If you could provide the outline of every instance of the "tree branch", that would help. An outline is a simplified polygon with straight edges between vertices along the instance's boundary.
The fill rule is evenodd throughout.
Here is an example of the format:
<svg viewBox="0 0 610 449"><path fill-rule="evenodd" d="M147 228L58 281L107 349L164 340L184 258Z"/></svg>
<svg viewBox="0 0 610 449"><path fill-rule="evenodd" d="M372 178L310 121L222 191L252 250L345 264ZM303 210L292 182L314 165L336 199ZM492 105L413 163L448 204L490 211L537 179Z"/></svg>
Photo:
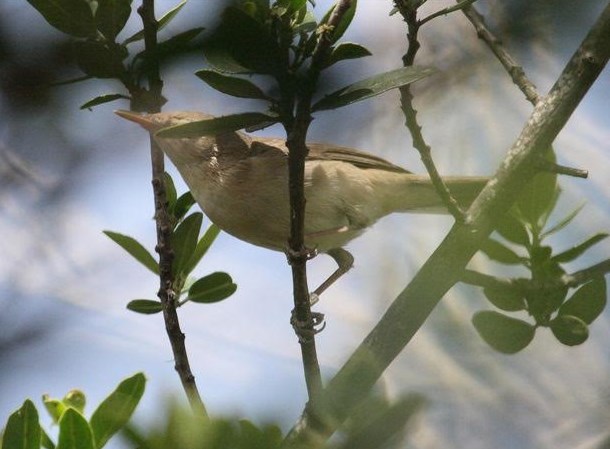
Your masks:
<svg viewBox="0 0 610 449"><path fill-rule="evenodd" d="M171 244L172 229L167 208L167 200L164 182L164 155L151 135L150 141L151 149L152 177L152 183L154 195L157 242L156 250L159 254L160 284L158 295L163 306L163 314L166 330L174 356L175 366L189 401L194 412L202 416L208 416L191 370L184 341L185 337L181 330L176 309L175 294L173 288L175 280L172 271L172 266L174 254ZM148 112L155 113L160 112L164 100L162 96L163 83L160 77L158 61L156 57L157 35L158 24L155 18L154 5L154 0L144 0L138 10L143 22L145 46L145 51L150 63L148 74L148 80L149 84L144 101L139 101L140 105L145 104Z"/></svg>
<svg viewBox="0 0 610 449"><path fill-rule="evenodd" d="M502 42L489 30L485 24L483 16L478 12L474 6L468 6L462 9L464 14L474 26L478 37L484 41L507 71L514 83L522 92L530 103L535 106L541 99L534 84L527 77L522 67L518 65L502 44Z"/></svg>
<svg viewBox="0 0 610 449"><path fill-rule="evenodd" d="M404 290L399 294L386 313L328 385L316 405L308 405L297 427L293 429L291 441L299 443L313 442L329 437L357 404L362 400L388 366L412 338L444 295L461 278L466 265L492 231L502 215L517 198L522 188L535 172L531 162L552 143L606 64L610 55L610 5L608 5L569 62L548 95L538 102L526 124L495 175L469 209L465 223L456 223L444 240Z"/></svg>

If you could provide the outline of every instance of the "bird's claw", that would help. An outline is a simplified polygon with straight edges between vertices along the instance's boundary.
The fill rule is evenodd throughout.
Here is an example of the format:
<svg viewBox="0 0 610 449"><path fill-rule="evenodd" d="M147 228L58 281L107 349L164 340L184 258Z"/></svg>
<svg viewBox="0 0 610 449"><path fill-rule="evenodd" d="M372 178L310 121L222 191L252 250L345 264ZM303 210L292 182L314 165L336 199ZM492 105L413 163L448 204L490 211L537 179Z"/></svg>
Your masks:
<svg viewBox="0 0 610 449"><path fill-rule="evenodd" d="M311 312L311 318L310 322L297 320L295 310L292 310L290 322L297 336L300 343L306 343L311 341L315 335L322 331L325 328L326 324L323 313L317 312Z"/></svg>

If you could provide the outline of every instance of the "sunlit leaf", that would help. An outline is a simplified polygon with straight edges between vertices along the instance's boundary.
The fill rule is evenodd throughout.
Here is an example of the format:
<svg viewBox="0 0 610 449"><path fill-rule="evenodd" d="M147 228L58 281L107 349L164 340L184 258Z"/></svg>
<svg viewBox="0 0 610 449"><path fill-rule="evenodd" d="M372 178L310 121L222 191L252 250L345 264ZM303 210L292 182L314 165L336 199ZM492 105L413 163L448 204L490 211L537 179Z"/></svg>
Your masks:
<svg viewBox="0 0 610 449"><path fill-rule="evenodd" d="M87 421L79 412L72 408L68 408L62 416L59 423L59 432L57 449L94 449L102 447L100 446L95 446L94 443L92 431Z"/></svg>
<svg viewBox="0 0 610 449"><path fill-rule="evenodd" d="M589 333L587 324L579 318L569 315L559 315L549 323L551 330L557 339L562 343L569 346L575 346L584 343L588 338Z"/></svg>
<svg viewBox="0 0 610 449"><path fill-rule="evenodd" d="M107 236L124 249L147 268L157 275L159 272L159 268L158 263L148 251L145 247L132 237L111 231L105 230L107 231L103 231Z"/></svg>
<svg viewBox="0 0 610 449"><path fill-rule="evenodd" d="M326 96L313 105L312 110L314 111L334 109L375 96L392 89L407 85L433 74L436 70L429 67L412 66L401 68L380 74L352 84L342 88Z"/></svg>
<svg viewBox="0 0 610 449"><path fill-rule="evenodd" d="M212 303L220 301L230 296L235 292L237 285L233 283L231 276L223 272L215 272L196 281L189 289L188 300L199 303Z"/></svg>
<svg viewBox="0 0 610 449"><path fill-rule="evenodd" d="M22 407L10 415L2 436L2 447L9 449L39 449L41 442L41 429L39 423L38 413L32 401L28 399L23 403Z"/></svg>
<svg viewBox="0 0 610 449"><path fill-rule="evenodd" d="M207 135L216 135L226 132L230 132L257 125L276 122L279 118L261 113L251 112L218 117L211 119L193 122L182 125L178 125L162 129L156 133L156 136L166 138L176 138L197 137Z"/></svg>
<svg viewBox="0 0 610 449"><path fill-rule="evenodd" d="M220 228L214 224L211 224L204 234L199 240L191 258L185 268L185 272L191 273L196 266L204 256L220 232Z"/></svg>
<svg viewBox="0 0 610 449"><path fill-rule="evenodd" d="M146 380L142 373L138 373L122 381L112 393L100 404L91 417L91 428L93 432L95 443L95 447L98 449L104 446L107 441L129 421L144 392Z"/></svg>
<svg viewBox="0 0 610 449"><path fill-rule="evenodd" d="M605 308L607 299L606 296L606 282L604 276L600 276L581 286L559 309L558 315L569 315L577 317L587 324L591 324L602 312Z"/></svg>
<svg viewBox="0 0 610 449"><path fill-rule="evenodd" d="M510 317L494 311L480 311L475 314L472 319L473 324L480 336L492 347L498 351L503 353L510 354L516 353L526 347L533 339L535 332L535 327L524 321Z"/></svg>

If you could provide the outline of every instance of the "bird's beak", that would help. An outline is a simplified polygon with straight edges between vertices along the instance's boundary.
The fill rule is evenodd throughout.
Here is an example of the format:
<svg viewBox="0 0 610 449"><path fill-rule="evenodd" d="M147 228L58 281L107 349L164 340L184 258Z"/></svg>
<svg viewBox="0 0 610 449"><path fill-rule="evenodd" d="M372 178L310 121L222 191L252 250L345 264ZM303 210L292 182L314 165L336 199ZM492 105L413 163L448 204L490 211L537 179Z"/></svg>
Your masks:
<svg viewBox="0 0 610 449"><path fill-rule="evenodd" d="M114 113L123 118L136 123L140 125L147 130L152 131L157 127L155 125L148 115L136 112L129 111L123 110L116 110Z"/></svg>

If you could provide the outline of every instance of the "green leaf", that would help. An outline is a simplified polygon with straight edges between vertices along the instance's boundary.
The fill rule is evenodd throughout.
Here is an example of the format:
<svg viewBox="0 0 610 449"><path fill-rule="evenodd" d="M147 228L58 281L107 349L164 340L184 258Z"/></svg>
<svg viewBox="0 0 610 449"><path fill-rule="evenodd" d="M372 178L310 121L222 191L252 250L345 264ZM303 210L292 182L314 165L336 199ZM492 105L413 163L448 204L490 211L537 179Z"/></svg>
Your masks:
<svg viewBox="0 0 610 449"><path fill-rule="evenodd" d="M588 239L580 244L575 246L570 249L553 256L552 259L553 261L561 263L565 263L573 260L580 256L592 246L608 237L609 234L605 233L598 233Z"/></svg>
<svg viewBox="0 0 610 449"><path fill-rule="evenodd" d="M153 300L143 299L137 299L129 302L126 307L130 310L142 314L155 314L161 312L163 309L161 302Z"/></svg>
<svg viewBox="0 0 610 449"><path fill-rule="evenodd" d="M324 65L324 67L328 67L340 61L350 59L355 59L371 55L370 51L364 47L358 44L349 42L344 42L346 43L341 43L332 49L332 51Z"/></svg>
<svg viewBox="0 0 610 449"><path fill-rule="evenodd" d="M604 276L600 276L581 286L560 308L558 312L560 316L565 315L569 315L577 317L587 324L591 324L602 312L606 305L606 282Z"/></svg>
<svg viewBox="0 0 610 449"><path fill-rule="evenodd" d="M39 422L38 413L32 401L28 399L23 403L22 407L10 415L2 436L2 448L11 449L39 449L41 444L41 428Z"/></svg>
<svg viewBox="0 0 610 449"><path fill-rule="evenodd" d="M180 196L176 201L173 210L173 214L176 220L180 221L186 214L195 203L195 199L189 191Z"/></svg>
<svg viewBox="0 0 610 449"><path fill-rule="evenodd" d="M41 446L45 448L46 449L56 449L56 447L54 443L50 438L46 432L41 428L42 437L41 440Z"/></svg>
<svg viewBox="0 0 610 449"><path fill-rule="evenodd" d="M59 433L57 449L94 449L102 446L94 446L92 430L87 421L79 412L72 408L68 408L63 415L59 423Z"/></svg>
<svg viewBox="0 0 610 449"><path fill-rule="evenodd" d="M131 6L132 0L97 0L98 4L95 16L95 20L97 25L97 29L110 41L114 41L116 37L124 27L131 13Z"/></svg>
<svg viewBox="0 0 610 449"><path fill-rule="evenodd" d="M517 218L512 213L508 213L503 216L496 229L497 232L504 238L509 241L526 247L530 247L530 238L524 223Z"/></svg>
<svg viewBox="0 0 610 449"><path fill-rule="evenodd" d="M223 93L237 97L243 98L266 99L268 98L261 89L250 81L240 78L228 76L224 75L212 70L198 70L195 74L201 79L213 88Z"/></svg>
<svg viewBox="0 0 610 449"><path fill-rule="evenodd" d="M246 113L236 114L193 122L181 125L177 125L165 128L154 134L158 137L167 138L177 138L198 137L206 135L216 135L227 132L231 132L250 127L263 124L271 124L278 121L277 117L255 112L250 112Z"/></svg>
<svg viewBox="0 0 610 449"><path fill-rule="evenodd" d="M429 67L412 66L410 67L405 67L379 74L344 87L326 96L313 105L312 111L326 110L339 108L380 94L389 90L410 84L416 81L431 75L437 70Z"/></svg>
<svg viewBox="0 0 610 449"><path fill-rule="evenodd" d="M186 4L187 0L183 0L168 11L158 19L158 31L162 30L177 14ZM125 45L144 39L144 32L145 31L141 30L128 38L122 44Z"/></svg>
<svg viewBox="0 0 610 449"><path fill-rule="evenodd" d="M485 288L484 293L488 300L495 306L504 311L517 311L524 310L526 306L524 299L521 293L520 293L514 289L506 288Z"/></svg>
<svg viewBox="0 0 610 449"><path fill-rule="evenodd" d="M185 279L189 272L187 269L190 260L193 256L198 242L198 238L203 218L203 213L196 212L186 217L177 227L172 235L172 247L174 251L173 272L176 276L183 275Z"/></svg>
<svg viewBox="0 0 610 449"><path fill-rule="evenodd" d="M221 231L219 227L212 223L198 242L194 252L186 267L185 266L185 271L189 273L193 271L193 270L204 256L214 241Z"/></svg>
<svg viewBox="0 0 610 449"><path fill-rule="evenodd" d="M158 263L148 251L145 247L132 237L111 231L105 230L104 233L106 235L125 250L137 260L154 273L159 275L159 267Z"/></svg>
<svg viewBox="0 0 610 449"><path fill-rule="evenodd" d="M541 234L541 238L544 238L557 232L561 230L567 226L577 215L581 211L585 204L581 204L581 205L559 222L548 229Z"/></svg>
<svg viewBox="0 0 610 449"><path fill-rule="evenodd" d="M83 391L76 389L72 389L62 398L62 402L68 407L73 408L80 413L84 413L84 409L86 404L86 397Z"/></svg>
<svg viewBox="0 0 610 449"><path fill-rule="evenodd" d="M90 421L95 443L96 449L102 448L113 435L124 427L129 420L140 400L144 392L146 380L142 373L138 373L122 381L118 386L98 407L93 414Z"/></svg>
<svg viewBox="0 0 610 449"><path fill-rule="evenodd" d="M237 285L233 283L231 276L223 272L215 272L198 280L190 287L187 299L188 300L199 303L212 303L220 301L232 295L237 288Z"/></svg>
<svg viewBox="0 0 610 449"><path fill-rule="evenodd" d="M520 264L524 263L524 258L520 256L509 248L494 239L488 238L482 245L480 249L486 255L491 259L504 264Z"/></svg>
<svg viewBox="0 0 610 449"><path fill-rule="evenodd" d="M357 5L357 0L352 0L351 5L342 17L340 21L335 28L331 36L331 43L337 42L343 35L351 23L354 17L356 11ZM336 3L326 13L321 21L321 24L326 24L329 20L336 6Z"/></svg>
<svg viewBox="0 0 610 449"><path fill-rule="evenodd" d="M316 19L312 12L307 9L300 22L293 29L294 34L305 33L309 33L313 31L317 28L317 24Z"/></svg>
<svg viewBox="0 0 610 449"><path fill-rule="evenodd" d="M122 62L127 55L126 49L118 44L106 43L95 41L79 41L74 43L74 47L77 64L84 73L90 76L98 78L119 78L126 72Z"/></svg>
<svg viewBox="0 0 610 449"><path fill-rule="evenodd" d="M90 6L86 1L80 0L27 0L45 19L51 26L65 33L75 37L86 37L95 35L96 29L92 11Z"/></svg>
<svg viewBox="0 0 610 449"><path fill-rule="evenodd" d="M559 188L557 185L557 173L540 172L533 177L524 187L516 203L518 209L524 218L537 229L541 229L545 224L548 216L555 206L559 193ZM556 160L553 150L550 147L545 156L548 159L553 162Z"/></svg>
<svg viewBox="0 0 610 449"><path fill-rule="evenodd" d="M533 339L535 332L535 327L524 321L510 317L494 311L482 311L475 313L472 319L473 324L480 336L492 347L498 351L503 353L510 354L516 353L526 347Z"/></svg>
<svg viewBox="0 0 610 449"><path fill-rule="evenodd" d="M118 99L130 99L130 97L125 95L116 93L117 94L107 94L98 96L80 106L81 110L87 109L92 110L93 107L96 106L114 101Z"/></svg>
<svg viewBox="0 0 610 449"><path fill-rule="evenodd" d="M550 326L551 330L557 339L562 343L569 346L579 345L588 339L589 332L587 324L579 318L569 315L561 315L558 316L550 322Z"/></svg>
<svg viewBox="0 0 610 449"><path fill-rule="evenodd" d="M65 411L67 407L63 402L59 400L54 398L50 398L46 393L42 397L43 405L44 403L45 408L55 424L57 424Z"/></svg>
<svg viewBox="0 0 610 449"><path fill-rule="evenodd" d="M212 66L216 71L229 74L246 74L253 73L253 71L238 63L234 57L230 53L228 49L218 41L213 41L213 40L206 43L203 48L204 56L210 66Z"/></svg>
<svg viewBox="0 0 610 449"><path fill-rule="evenodd" d="M190 42L202 32L205 28L200 27L196 28L190 29L173 36L166 40L161 42L157 46L156 54L158 59L163 59L169 56L172 57L185 52L191 49L189 46ZM145 53L141 54L145 56Z"/></svg>
<svg viewBox="0 0 610 449"><path fill-rule="evenodd" d="M177 192L172 178L168 172L164 172L163 176L166 195L166 199L168 204L168 208L171 212L174 208L177 200Z"/></svg>

